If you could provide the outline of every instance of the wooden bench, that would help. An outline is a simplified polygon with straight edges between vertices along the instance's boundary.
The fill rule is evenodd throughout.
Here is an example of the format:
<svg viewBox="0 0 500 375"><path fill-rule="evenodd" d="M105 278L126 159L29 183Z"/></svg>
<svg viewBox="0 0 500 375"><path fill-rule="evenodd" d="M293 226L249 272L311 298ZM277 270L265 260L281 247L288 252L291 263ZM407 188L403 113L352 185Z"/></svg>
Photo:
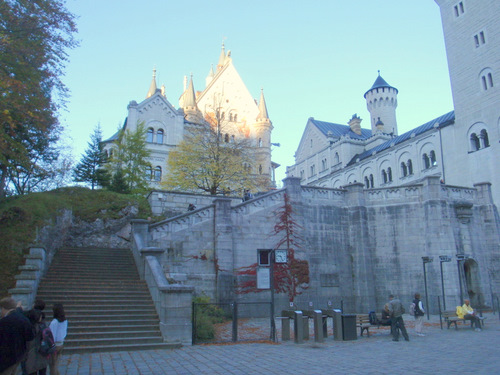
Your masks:
<svg viewBox="0 0 500 375"><path fill-rule="evenodd" d="M465 326L468 321L470 321L470 327L474 329L473 322L474 321L470 320L462 319L457 316L456 311L445 311L441 313L441 315L446 323L448 329L450 328L451 324L455 324L455 329L458 329L457 322L462 322ZM480 324L483 328L484 324L484 321L485 317L481 317L479 315L478 317L480 321Z"/></svg>
<svg viewBox="0 0 500 375"><path fill-rule="evenodd" d="M371 324L369 318L369 314L356 314L356 319L357 327L360 328L360 336L363 336L364 331L366 331L368 338L370 335L369 329L372 328L377 328L377 329L385 325L383 325L379 323L375 325ZM382 313L376 313L377 317L377 321L380 322Z"/></svg>

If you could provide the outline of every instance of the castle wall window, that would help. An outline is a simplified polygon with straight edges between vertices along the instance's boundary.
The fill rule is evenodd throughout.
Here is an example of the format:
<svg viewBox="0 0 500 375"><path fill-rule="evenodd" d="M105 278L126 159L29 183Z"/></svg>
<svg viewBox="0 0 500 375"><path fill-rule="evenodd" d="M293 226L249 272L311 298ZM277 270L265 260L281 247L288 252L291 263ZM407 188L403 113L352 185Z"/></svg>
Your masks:
<svg viewBox="0 0 500 375"><path fill-rule="evenodd" d="M381 175L382 175L382 179L383 183L387 183L388 181L387 174L385 170L382 170Z"/></svg>
<svg viewBox="0 0 500 375"><path fill-rule="evenodd" d="M369 180L367 176L364 177L365 187L368 188L370 187Z"/></svg>
<svg viewBox="0 0 500 375"><path fill-rule="evenodd" d="M490 68L487 68L480 72L480 80L481 88L485 91L490 89L493 88L494 84L492 73Z"/></svg>
<svg viewBox="0 0 500 375"><path fill-rule="evenodd" d="M262 165L259 165L259 174L262 174Z"/></svg>
<svg viewBox="0 0 500 375"><path fill-rule="evenodd" d="M476 151L480 149L480 142L478 136L477 137L476 133L472 133L470 137L470 143L471 151Z"/></svg>
<svg viewBox="0 0 500 375"><path fill-rule="evenodd" d="M162 173L161 167L157 166L154 171L154 180L158 182L161 181Z"/></svg>
<svg viewBox="0 0 500 375"><path fill-rule="evenodd" d="M409 175L413 175L413 167L411 159L409 159L407 163L408 173Z"/></svg>
<svg viewBox="0 0 500 375"><path fill-rule="evenodd" d="M258 147L262 147L262 138L259 138L258 143Z"/></svg>
<svg viewBox="0 0 500 375"><path fill-rule="evenodd" d="M327 168L327 161L328 160L324 159L322 161L322 171L325 171Z"/></svg>
<svg viewBox="0 0 500 375"><path fill-rule="evenodd" d="M159 131L158 129L156 140L157 138L157 143L159 144L163 144L164 136L164 132L161 128Z"/></svg>
<svg viewBox="0 0 500 375"><path fill-rule="evenodd" d="M311 177L315 175L316 174L315 171L315 165L312 165L310 168L310 175Z"/></svg>
<svg viewBox="0 0 500 375"><path fill-rule="evenodd" d="M259 249L258 252L258 264L261 266L269 266L270 264L270 250L264 249Z"/></svg>
<svg viewBox="0 0 500 375"><path fill-rule="evenodd" d="M300 176L301 180L304 180L304 170L301 170L300 172Z"/></svg>
<svg viewBox="0 0 500 375"><path fill-rule="evenodd" d="M432 149L429 154L430 162L431 166L433 166L437 165L436 156L434 151Z"/></svg>
<svg viewBox="0 0 500 375"><path fill-rule="evenodd" d="M229 134L226 133L224 137L224 139L225 143L229 143Z"/></svg>
<svg viewBox="0 0 500 375"><path fill-rule="evenodd" d="M147 131L146 138L146 142L149 143L153 143L153 139L154 131L152 128L148 128Z"/></svg>
<svg viewBox="0 0 500 375"><path fill-rule="evenodd" d="M369 181L370 179L370 187L373 188L374 186L374 178L373 174L370 174Z"/></svg>
<svg viewBox="0 0 500 375"><path fill-rule="evenodd" d="M340 161L339 154L336 152L334 156L334 165L338 164Z"/></svg>
<svg viewBox="0 0 500 375"><path fill-rule="evenodd" d="M390 167L387 169L387 173L388 181L391 182L392 182L392 169Z"/></svg>
<svg viewBox="0 0 500 375"><path fill-rule="evenodd" d="M463 1L461 1L455 5L454 8L454 13L455 17L458 17L464 14L465 10Z"/></svg>
<svg viewBox="0 0 500 375"><path fill-rule="evenodd" d="M475 47L477 48L486 43L484 31L480 31L479 33L474 35L474 39Z"/></svg>
<svg viewBox="0 0 500 375"><path fill-rule="evenodd" d="M146 167L145 173L145 177L147 181L153 180L152 179L152 168L150 167Z"/></svg>
<svg viewBox="0 0 500 375"><path fill-rule="evenodd" d="M430 160L427 154L425 152L422 156L423 163L424 167L424 169L426 169L430 168Z"/></svg>
<svg viewBox="0 0 500 375"><path fill-rule="evenodd" d="M408 171L407 166L403 161L401 164L401 173L403 177L406 177L408 175Z"/></svg>
<svg viewBox="0 0 500 375"><path fill-rule="evenodd" d="M485 148L490 146L489 141L488 135L486 130L484 129L482 130L481 131L479 136L481 143L482 147Z"/></svg>

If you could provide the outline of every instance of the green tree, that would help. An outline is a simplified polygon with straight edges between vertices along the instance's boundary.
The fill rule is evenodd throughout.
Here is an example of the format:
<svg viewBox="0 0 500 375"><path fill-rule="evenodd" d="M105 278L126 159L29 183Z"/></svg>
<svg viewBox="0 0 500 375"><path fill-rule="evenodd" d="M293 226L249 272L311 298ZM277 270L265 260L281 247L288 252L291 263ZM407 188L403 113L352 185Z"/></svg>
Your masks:
<svg viewBox="0 0 500 375"><path fill-rule="evenodd" d="M58 152L53 145L59 137L60 127L57 117L57 111L64 106L68 91L59 78L63 73L63 69L68 57L65 51L78 45L72 35L77 31L73 15L66 10L64 0L2 0L0 4L0 181L0 198L5 196L9 183L13 183L17 192L21 193L30 190L22 188L23 183L12 182L20 170L18 182L37 176L41 180L50 178L50 173L46 173L44 166L50 165L57 157ZM30 186L29 181L24 186Z"/></svg>
<svg viewBox="0 0 500 375"><path fill-rule="evenodd" d="M176 149L169 154L168 165L168 173L161 185L168 189L192 192L204 192L213 195L223 195L229 193L242 193L245 189L254 190L258 187L251 173L253 162L251 150L251 143L247 137L232 137L225 131L222 119L218 116L208 116L204 124L192 125L188 128L185 136Z"/></svg>
<svg viewBox="0 0 500 375"><path fill-rule="evenodd" d="M102 146L102 131L99 123L91 135L91 139L85 152L80 161L74 169L74 181L81 182L90 183L92 191L96 186L106 186L109 180L107 176L107 172L104 168L104 165L107 159Z"/></svg>
<svg viewBox="0 0 500 375"><path fill-rule="evenodd" d="M145 191L148 187L148 179L146 175L146 169L151 166L147 159L150 153L146 146L146 129L143 122L137 124L137 127L135 131L121 129L119 130L117 139L114 145L112 155L109 161L108 166L113 177L119 172L123 174L123 178L130 192L135 193Z"/></svg>
<svg viewBox="0 0 500 375"><path fill-rule="evenodd" d="M109 186L109 190L119 193L125 194L129 194L130 192L129 186L125 180L123 170L121 169L117 169L119 170L116 170L112 178Z"/></svg>

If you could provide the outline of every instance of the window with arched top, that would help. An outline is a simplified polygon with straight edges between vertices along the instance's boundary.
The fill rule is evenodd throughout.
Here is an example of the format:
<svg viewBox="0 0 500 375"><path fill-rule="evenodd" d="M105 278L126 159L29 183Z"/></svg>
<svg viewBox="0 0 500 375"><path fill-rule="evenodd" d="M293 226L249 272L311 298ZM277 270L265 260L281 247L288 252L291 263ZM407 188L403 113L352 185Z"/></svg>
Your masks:
<svg viewBox="0 0 500 375"><path fill-rule="evenodd" d="M370 186L369 180L367 176L364 177L365 187L367 188L371 187Z"/></svg>
<svg viewBox="0 0 500 375"><path fill-rule="evenodd" d="M476 133L472 133L470 136L470 143L471 151L476 151L480 149L480 142L478 137Z"/></svg>
<svg viewBox="0 0 500 375"><path fill-rule="evenodd" d="M229 143L229 134L226 133L224 137L224 141L225 143Z"/></svg>
<svg viewBox="0 0 500 375"><path fill-rule="evenodd" d="M259 138L258 141L258 147L262 147L262 138Z"/></svg>
<svg viewBox="0 0 500 375"><path fill-rule="evenodd" d="M154 171L154 180L158 182L161 181L162 175L162 171L161 167L157 166Z"/></svg>
<svg viewBox="0 0 500 375"><path fill-rule="evenodd" d="M407 166L404 162L401 162L401 174L404 178L405 177L408 175L408 171Z"/></svg>
<svg viewBox="0 0 500 375"><path fill-rule="evenodd" d="M259 174L262 174L262 165L259 165Z"/></svg>
<svg viewBox="0 0 500 375"><path fill-rule="evenodd" d="M388 182L387 175L386 171L384 170L382 170L381 174L383 183L387 183Z"/></svg>
<svg viewBox="0 0 500 375"><path fill-rule="evenodd" d="M435 152L434 150L431 150L429 154L430 161L430 165L432 166L436 166L437 164L437 162Z"/></svg>
<svg viewBox="0 0 500 375"><path fill-rule="evenodd" d="M407 163L408 173L409 175L413 175L413 167L411 159L409 159Z"/></svg>
<svg viewBox="0 0 500 375"><path fill-rule="evenodd" d="M336 152L334 156L334 165L338 164L340 161L339 154Z"/></svg>
<svg viewBox="0 0 500 375"><path fill-rule="evenodd" d="M369 180L370 182L370 187L373 188L374 186L374 178L373 174L370 174Z"/></svg>
<svg viewBox="0 0 500 375"><path fill-rule="evenodd" d="M392 169L390 167L387 169L387 173L388 181L391 182L392 182Z"/></svg>
<svg viewBox="0 0 500 375"><path fill-rule="evenodd" d="M481 142L481 146L484 148L488 147L490 146L489 141L488 134L486 130L484 129L482 129L479 136Z"/></svg>
<svg viewBox="0 0 500 375"><path fill-rule="evenodd" d="M145 173L145 177L147 181L151 181L152 179L152 169L149 165L148 167L146 167Z"/></svg>
<svg viewBox="0 0 500 375"><path fill-rule="evenodd" d="M157 132L156 141L159 144L163 144L164 138L164 131L161 129L160 128Z"/></svg>
<svg viewBox="0 0 500 375"><path fill-rule="evenodd" d="M146 142L149 143L153 143L154 130L152 128L148 128L147 130L146 137Z"/></svg>
<svg viewBox="0 0 500 375"><path fill-rule="evenodd" d="M233 121L233 115L231 112L229 115L229 121Z"/></svg>
<svg viewBox="0 0 500 375"><path fill-rule="evenodd" d="M430 168L430 160L427 154L428 153L424 153L422 156L423 163L424 169L426 169Z"/></svg>

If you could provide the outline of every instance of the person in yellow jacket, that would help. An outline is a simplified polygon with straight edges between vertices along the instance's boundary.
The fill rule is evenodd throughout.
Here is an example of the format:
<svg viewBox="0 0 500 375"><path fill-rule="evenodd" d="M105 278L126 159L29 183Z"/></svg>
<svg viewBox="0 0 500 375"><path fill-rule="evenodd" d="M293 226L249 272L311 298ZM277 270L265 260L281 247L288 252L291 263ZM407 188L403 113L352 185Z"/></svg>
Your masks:
<svg viewBox="0 0 500 375"><path fill-rule="evenodd" d="M463 306L457 306L456 313L457 315L460 319L471 320L472 324L476 326L475 330L477 331L481 331L481 321L476 315L474 310L470 304L470 300L466 299L464 302Z"/></svg>

